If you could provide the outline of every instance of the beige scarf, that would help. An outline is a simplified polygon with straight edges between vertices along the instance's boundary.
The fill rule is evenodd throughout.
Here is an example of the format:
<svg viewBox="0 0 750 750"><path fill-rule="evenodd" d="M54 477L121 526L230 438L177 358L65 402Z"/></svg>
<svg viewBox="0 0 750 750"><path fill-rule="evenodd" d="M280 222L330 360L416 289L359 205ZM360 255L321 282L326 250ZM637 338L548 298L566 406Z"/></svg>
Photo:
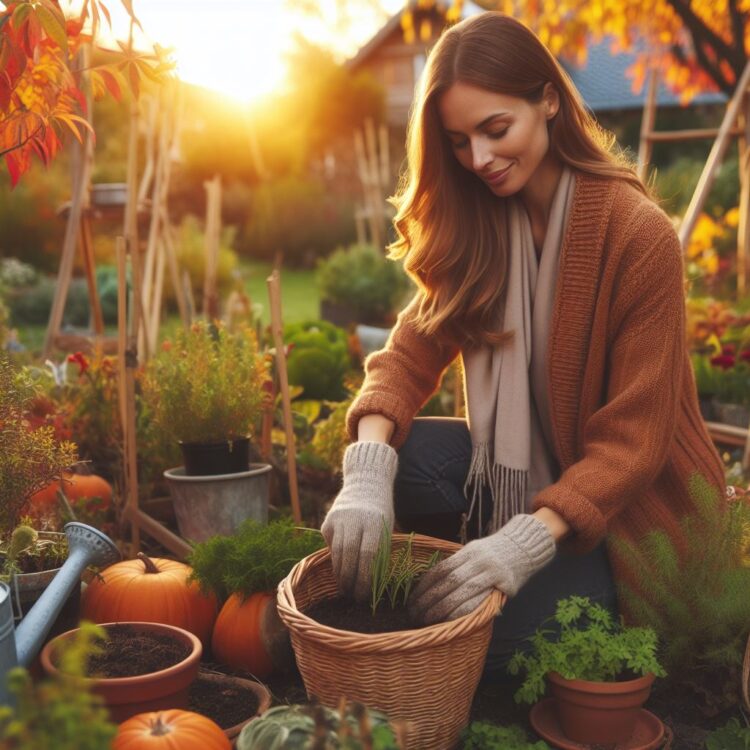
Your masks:
<svg viewBox="0 0 750 750"><path fill-rule="evenodd" d="M497 530L514 515L524 512L530 471L532 467L532 444L539 446L546 436L533 433L542 429L548 434L545 366L549 323L556 282L560 252L574 191L574 175L566 167L561 177L553 199L540 264L537 260L529 219L519 199L507 200L509 264L508 279L502 326L515 332L513 338L504 346L475 348L463 352L467 414L473 449L465 491L470 500L469 519L477 512L477 521L480 534ZM493 511L489 528L485 529L481 497L485 486L489 486L493 502ZM540 394L535 405L540 417L533 415L532 389Z"/></svg>

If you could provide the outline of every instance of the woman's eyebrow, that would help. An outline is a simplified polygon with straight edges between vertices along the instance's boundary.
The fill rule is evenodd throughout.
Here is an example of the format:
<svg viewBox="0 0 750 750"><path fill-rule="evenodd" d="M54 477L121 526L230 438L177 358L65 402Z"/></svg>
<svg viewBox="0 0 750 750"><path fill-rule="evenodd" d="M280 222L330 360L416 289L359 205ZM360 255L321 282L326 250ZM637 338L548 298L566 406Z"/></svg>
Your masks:
<svg viewBox="0 0 750 750"><path fill-rule="evenodd" d="M475 126L475 130L478 130L490 123L493 119L500 117L510 116L512 114L509 112L498 112L500 113L495 113L489 116L483 120ZM446 129L445 130L448 134L457 135L463 135L462 131L457 131Z"/></svg>

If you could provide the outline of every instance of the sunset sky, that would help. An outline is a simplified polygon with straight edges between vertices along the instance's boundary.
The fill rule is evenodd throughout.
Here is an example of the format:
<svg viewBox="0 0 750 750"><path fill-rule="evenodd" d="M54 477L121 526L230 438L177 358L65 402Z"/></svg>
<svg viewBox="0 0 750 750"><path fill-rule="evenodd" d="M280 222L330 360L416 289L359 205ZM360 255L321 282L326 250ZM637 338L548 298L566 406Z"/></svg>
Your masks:
<svg viewBox="0 0 750 750"><path fill-rule="evenodd" d="M220 91L242 101L251 101L281 85L285 72L283 55L291 46L294 33L299 32L309 39L333 48L342 58L352 54L379 29L387 16L401 8L405 0L380 0L387 15L376 15L361 8L356 26L344 38L334 32L335 0L320 0L323 19L310 17L291 10L283 0L138 0L134 0L134 8L147 34L147 40L137 36L136 40L157 42L162 46L175 48L174 57L178 65L177 73L183 80ZM127 15L118 0L107 0L106 4L112 14L114 34L127 40L128 28Z"/></svg>

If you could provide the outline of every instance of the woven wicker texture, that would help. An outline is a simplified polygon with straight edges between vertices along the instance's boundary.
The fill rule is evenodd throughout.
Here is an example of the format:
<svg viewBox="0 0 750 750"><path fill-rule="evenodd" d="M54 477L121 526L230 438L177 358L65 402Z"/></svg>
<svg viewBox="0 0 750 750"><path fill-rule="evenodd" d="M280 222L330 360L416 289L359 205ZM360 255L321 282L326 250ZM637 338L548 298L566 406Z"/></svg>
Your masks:
<svg viewBox="0 0 750 750"><path fill-rule="evenodd" d="M474 612L459 619L411 631L376 634L364 634L338 630L320 624L305 615L303 610L319 600L336 596L337 592L328 550L324 549L302 560L279 585L277 599L279 615L290 631L292 643L308 696L314 696L326 706L337 707L342 696L386 712L391 719L405 722L407 740L404 750L447 750L455 746L462 728L468 723L471 704L482 670L492 630L493 621L506 597L495 591ZM459 545L415 534L412 545L415 558L426 560L436 550L448 555L460 549ZM406 542L407 535L393 534L393 553Z"/></svg>

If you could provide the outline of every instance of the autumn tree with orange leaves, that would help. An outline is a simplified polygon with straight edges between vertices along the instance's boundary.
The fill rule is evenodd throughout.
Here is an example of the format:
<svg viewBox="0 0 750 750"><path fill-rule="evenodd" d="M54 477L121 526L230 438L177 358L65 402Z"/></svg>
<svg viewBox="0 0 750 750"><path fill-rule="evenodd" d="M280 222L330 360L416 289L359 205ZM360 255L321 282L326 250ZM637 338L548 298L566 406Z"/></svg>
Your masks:
<svg viewBox="0 0 750 750"><path fill-rule="evenodd" d="M750 44L750 0L473 0L483 9L503 11L530 26L556 56L572 58L581 63L586 61L587 45L606 36L611 37L615 50L635 52L637 60L631 72L635 88L640 88L648 69L656 69L664 83L688 102L700 90L719 90L730 96L748 60ZM463 0L456 0L453 7L460 7Z"/></svg>
<svg viewBox="0 0 750 750"><path fill-rule="evenodd" d="M86 116L85 86L90 85L95 99L110 94L120 100L123 88L128 88L134 96L138 95L141 82L145 77L160 83L171 68L160 47L152 54L135 53L131 44L119 43L121 49L115 62L82 68L78 53L82 46L95 39L101 22L110 23L109 12L102 0L84 0L76 18L65 17L57 0L14 0L0 14L0 155L4 160L14 186L29 167L35 154L46 166L57 154L67 135L82 140L82 131L91 129ZM133 10L132 0L119 0L130 16L132 27L140 24Z"/></svg>

